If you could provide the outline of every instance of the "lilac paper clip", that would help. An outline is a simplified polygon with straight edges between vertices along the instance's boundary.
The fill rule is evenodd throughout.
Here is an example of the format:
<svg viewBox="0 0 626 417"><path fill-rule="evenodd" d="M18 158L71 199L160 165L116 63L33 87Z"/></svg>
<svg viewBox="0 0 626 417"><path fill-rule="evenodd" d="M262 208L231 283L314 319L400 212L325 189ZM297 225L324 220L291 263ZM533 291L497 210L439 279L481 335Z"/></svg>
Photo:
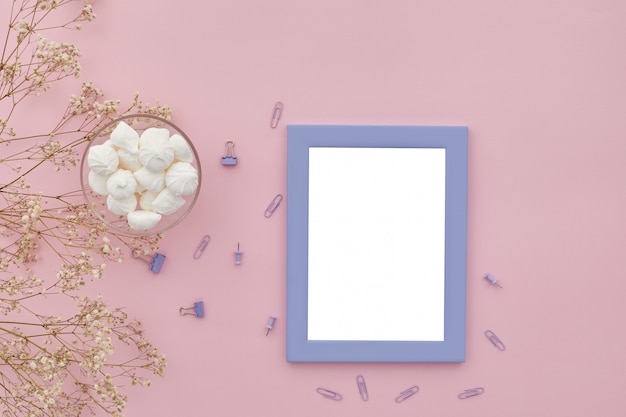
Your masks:
<svg viewBox="0 0 626 417"><path fill-rule="evenodd" d="M330 399L337 401L339 401L343 399L342 395L338 393L322 387L316 389L317 392L324 397Z"/></svg>
<svg viewBox="0 0 626 417"><path fill-rule="evenodd" d="M485 330L485 335L490 342L500 351L504 351L506 348L504 344L500 338L492 331L491 330L487 330L486 332Z"/></svg>
<svg viewBox="0 0 626 417"><path fill-rule="evenodd" d="M264 215L265 218L270 218L279 206L281 202L283 199L283 195L278 193L270 203L266 209Z"/></svg>
<svg viewBox="0 0 626 417"><path fill-rule="evenodd" d="M460 399L465 399L480 395L484 393L484 388L480 387L477 387L473 388L467 389L460 393L457 397Z"/></svg>
<svg viewBox="0 0 626 417"><path fill-rule="evenodd" d="M282 102L277 102L275 105L272 116L271 123L270 125L273 129L277 127L282 114L283 105Z"/></svg>
<svg viewBox="0 0 626 417"><path fill-rule="evenodd" d="M369 397L364 377L362 375L358 375L356 378L359 393L363 401L368 401Z"/></svg>
<svg viewBox="0 0 626 417"><path fill-rule="evenodd" d="M399 396L395 398L395 403L400 403L406 400L415 394L419 392L419 388L417 385L409 388L401 392Z"/></svg>
<svg viewBox="0 0 626 417"><path fill-rule="evenodd" d="M201 257L204 251L210 242L211 238L209 235L204 235L197 247L193 255L193 258L197 260Z"/></svg>
<svg viewBox="0 0 626 417"><path fill-rule="evenodd" d="M142 257L140 251L135 248L131 253L132 259L137 259L148 264L149 270L157 274L161 272L160 271L166 258L166 256L158 253L154 253L152 260L149 260Z"/></svg>

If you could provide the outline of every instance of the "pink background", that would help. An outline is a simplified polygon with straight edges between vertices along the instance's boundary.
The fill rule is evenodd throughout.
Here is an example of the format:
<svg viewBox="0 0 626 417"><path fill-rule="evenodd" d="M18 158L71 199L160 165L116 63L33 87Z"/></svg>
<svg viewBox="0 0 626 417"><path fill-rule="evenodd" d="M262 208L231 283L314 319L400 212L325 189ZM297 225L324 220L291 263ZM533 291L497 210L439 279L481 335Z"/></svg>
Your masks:
<svg viewBox="0 0 626 417"><path fill-rule="evenodd" d="M128 388L127 416L209 415L228 416L438 416L621 415L625 409L626 333L622 320L625 315L626 172L623 122L626 108L626 2L615 0L452 0L178 1L128 0L94 2L98 19L70 37L83 50L82 81L92 80L110 96L128 101L136 90L148 101L158 99L174 108L173 120L192 138L199 152L204 173L201 197L190 216L163 239L160 251L168 257L160 275L154 275L145 264L131 260L108 268L105 279L87 288L142 320L149 338L168 356L166 376L155 379L152 388ZM290 364L285 361L285 263L286 203L269 220L262 213L275 195L286 192L286 124L334 124L467 125L469 129L469 211L467 287L467 357L463 364ZM239 165L228 169L219 164L226 140L235 140ZM178 309L203 300L208 314L204 319L179 316ZM505 352L497 351L482 334L491 328L508 346ZM283 101L285 108L277 130L269 127L274 102ZM204 233L213 239L200 260L192 259L193 251ZM420 385L420 393L400 405L393 398L411 385ZM343 394L341 403L324 399L314 391L320 385ZM363 374L371 397L367 403L360 400L354 378ZM455 398L462 390L483 385L486 394L462 401ZM505 288L493 288L481 277L490 271ZM271 313L278 317L274 331L265 337L265 326ZM241 267L232 262L238 241L244 254ZM56 89L48 99L64 101L68 92Z"/></svg>

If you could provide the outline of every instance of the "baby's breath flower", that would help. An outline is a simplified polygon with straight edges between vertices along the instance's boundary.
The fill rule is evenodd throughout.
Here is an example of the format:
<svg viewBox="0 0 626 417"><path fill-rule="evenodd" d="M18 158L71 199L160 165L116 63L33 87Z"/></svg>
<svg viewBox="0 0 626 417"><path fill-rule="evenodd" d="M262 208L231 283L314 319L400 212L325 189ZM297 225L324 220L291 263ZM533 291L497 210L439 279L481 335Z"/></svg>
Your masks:
<svg viewBox="0 0 626 417"><path fill-rule="evenodd" d="M86 4L83 8L81 15L81 18L88 21L92 21L95 20L96 16L91 5L92 4Z"/></svg>
<svg viewBox="0 0 626 417"><path fill-rule="evenodd" d="M149 375L163 375L166 364L165 358L144 335L139 322L131 319L123 310L109 307L102 298L82 296L80 292L91 280L102 279L107 262L123 262L123 251L135 249L147 253L156 251L162 235L142 238L130 238L110 231L83 201L81 193L74 191L52 195L34 191L28 179L48 165L55 171L76 169L84 147L99 128L121 114L132 112L154 114L170 119L171 109L157 100L152 104L143 102L137 93L127 108L121 108L121 100L105 98L104 93L90 82L84 82L79 92L71 96L64 112L56 126L43 134L20 137L10 121L25 97L40 95L65 78L80 76L80 52L75 45L56 41L45 36L40 28L48 15L54 15L55 10L79 0L22 0L10 11L6 50L0 58L0 128L0 166L4 168L0 186L0 238L0 365L0 394L3 417L55 415L85 415L89 410L99 409L112 416L120 416L128 399L120 390L129 380L131 385L150 386ZM41 246L58 257L59 269L53 276L36 273ZM96 18L90 0L84 0L79 15L56 28L78 29ZM63 316L44 314L45 308L56 299L63 305L67 299L76 302L75 310ZM28 332L1 318L10 314L12 319L17 316ZM135 352L123 360L111 361L112 354L123 355ZM119 354L115 351L118 343L128 345ZM59 173L58 182L66 181Z"/></svg>

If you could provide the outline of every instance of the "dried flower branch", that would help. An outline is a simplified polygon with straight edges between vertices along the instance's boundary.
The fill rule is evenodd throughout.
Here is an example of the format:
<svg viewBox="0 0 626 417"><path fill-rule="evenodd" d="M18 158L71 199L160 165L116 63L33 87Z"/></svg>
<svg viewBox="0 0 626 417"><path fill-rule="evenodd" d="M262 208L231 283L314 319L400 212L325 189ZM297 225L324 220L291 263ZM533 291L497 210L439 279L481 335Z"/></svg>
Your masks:
<svg viewBox="0 0 626 417"><path fill-rule="evenodd" d="M131 112L153 114L169 119L172 113L166 105L144 103L136 94L127 108L120 109L120 100L105 99L103 92L89 83L83 83L80 93L72 97L56 125L42 134L20 136L11 124L20 104L29 96L37 96L64 78L80 76L79 52L73 44L55 42L44 37L45 32L62 29L80 29L83 23L96 18L89 0L14 0L10 6L8 30L0 56L0 200L0 408L3 416L78 416L85 412L120 416L127 400L120 387L127 384L148 386L150 375L162 375L166 365L164 357L144 336L139 323L129 319L122 309L108 307L102 298L89 298L78 293L90 280L102 278L107 263L123 261L123 248L151 252L156 251L161 236L130 238L110 230L86 207L79 189L58 194L34 191L29 179L44 167L51 165L55 171L70 171L78 166L82 150L100 127L122 114ZM61 261L57 275L40 277L36 272L40 254L53 254ZM48 19L60 8L76 13L66 21L46 27ZM41 308L51 303L73 313L63 316L42 313Z"/></svg>

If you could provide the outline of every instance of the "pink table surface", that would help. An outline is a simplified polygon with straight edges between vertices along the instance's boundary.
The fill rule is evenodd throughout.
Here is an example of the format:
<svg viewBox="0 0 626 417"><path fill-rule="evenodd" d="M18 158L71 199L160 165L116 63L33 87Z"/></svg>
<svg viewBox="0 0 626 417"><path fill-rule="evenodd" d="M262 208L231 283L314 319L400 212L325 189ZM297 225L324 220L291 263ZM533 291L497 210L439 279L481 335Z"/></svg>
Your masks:
<svg viewBox="0 0 626 417"><path fill-rule="evenodd" d="M105 279L87 287L142 321L148 336L168 357L168 371L149 388L128 388L127 416L211 415L216 416L482 416L618 416L625 410L626 332L622 323L625 316L626 172L623 120L626 108L626 3L618 0L479 0L406 0L226 1L184 2L129 0L94 3L99 18L80 33L68 35L83 51L81 81L91 80L110 96L128 100L136 90L148 101L160 100L174 108L173 120L192 138L200 154L203 171L202 194L189 217L163 238L160 251L168 257L160 275L153 275L140 261L108 266ZM469 129L469 211L467 287L467 358L462 364L293 364L285 362L285 265L286 203L268 220L262 214L274 195L286 192L286 124L468 125ZM228 169L219 164L227 140L235 141L239 165ZM178 308L203 300L206 318L179 317ZM505 352L497 351L482 334L491 328L508 346ZM328 401L316 393L316 387L327 387L343 394L343 402ZM269 128L271 113L276 100L285 105L278 129ZM486 388L482 396L462 401L455 396L473 385ZM364 402L358 395L355 377L361 373L366 380L371 400ZM420 393L398 405L393 398L412 385L420 385ZM200 260L191 256L204 233L213 239ZM490 271L505 287L497 290L481 278ZM265 337L265 324L272 313L277 319L274 331ZM244 253L240 267L232 262L238 241ZM64 101L68 92L55 89L48 99Z"/></svg>

